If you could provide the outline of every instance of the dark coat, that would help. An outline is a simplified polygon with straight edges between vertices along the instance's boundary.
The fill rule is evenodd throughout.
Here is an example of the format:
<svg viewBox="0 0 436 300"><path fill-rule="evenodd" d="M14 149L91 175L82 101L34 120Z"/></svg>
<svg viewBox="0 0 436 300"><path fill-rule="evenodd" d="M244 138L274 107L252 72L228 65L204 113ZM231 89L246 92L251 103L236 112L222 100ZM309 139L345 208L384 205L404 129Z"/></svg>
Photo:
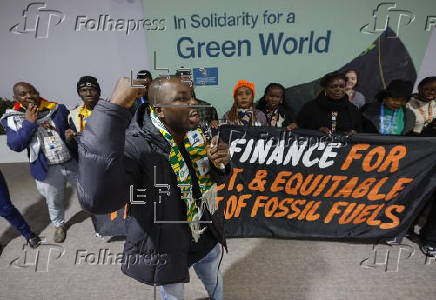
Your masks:
<svg viewBox="0 0 436 300"><path fill-rule="evenodd" d="M300 111L297 118L297 123L299 127L305 129L318 130L322 127L332 129L332 111L338 111L338 114L336 124L336 131L341 132L346 132L354 130L360 133L362 129L360 113L355 105L348 101L348 95L341 99L342 105L335 107L329 107L325 96L321 95L315 99L305 104Z"/></svg>
<svg viewBox="0 0 436 300"><path fill-rule="evenodd" d="M362 108L361 112L362 116L363 132L368 133L379 133L380 127L380 108L381 102L375 102L366 105ZM416 119L414 114L411 110L407 108L403 108L404 110L404 129L401 135L406 135L412 133L414 128Z"/></svg>
<svg viewBox="0 0 436 300"><path fill-rule="evenodd" d="M433 121L425 127L419 135L419 136L426 137L436 137L436 119L433 119Z"/></svg>
<svg viewBox="0 0 436 300"><path fill-rule="evenodd" d="M217 212L212 218L207 209L201 221L214 221L207 225L207 231L202 234L198 243L193 242L189 226L185 223L155 223L155 221L186 221L186 207L177 184L177 178L168 161L170 150L169 144L151 122L146 105L140 105L133 118L129 110L109 102L99 101L87 123L87 127L79 141L79 167L78 192L79 201L84 209L96 214L105 214L119 209L129 202L129 216L127 220L127 235L124 251L125 257L155 257L154 262L141 260L135 263L123 262L121 271L141 282L152 285L159 285L184 282L189 282L189 267L204 256L219 242L225 245L223 234L223 216ZM223 182L230 169L228 165L225 172L212 168L211 173L217 183ZM133 192L146 196L146 198L134 198L133 200L147 202L143 204L130 204L131 185ZM136 189L145 189L147 191L139 193ZM164 192L169 191L168 196Z"/></svg>

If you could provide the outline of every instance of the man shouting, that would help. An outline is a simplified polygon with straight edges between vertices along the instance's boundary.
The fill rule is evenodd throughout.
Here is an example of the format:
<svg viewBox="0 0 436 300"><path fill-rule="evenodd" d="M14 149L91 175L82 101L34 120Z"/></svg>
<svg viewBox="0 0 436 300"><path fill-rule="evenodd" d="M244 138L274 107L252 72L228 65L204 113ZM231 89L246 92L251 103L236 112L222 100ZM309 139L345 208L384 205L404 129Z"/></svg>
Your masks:
<svg viewBox="0 0 436 300"><path fill-rule="evenodd" d="M215 136L209 144L197 128L199 117L192 94L191 87L174 76L153 79L148 92L150 105L140 105L132 119L130 109L142 90L131 88L128 78L120 78L109 102L100 101L95 108L79 144L79 170L78 193L80 202L85 209L96 214L109 213L129 204L128 232L124 250L123 272L141 282L152 285L161 285L161 295L163 299L183 299L184 283L189 281L189 267L193 266L202 281L211 299L223 299L223 282L218 268L222 255L222 247L218 244L225 246L222 223L222 217L216 209L215 192L216 184L222 183L230 172L230 157L227 145L221 142Z"/></svg>

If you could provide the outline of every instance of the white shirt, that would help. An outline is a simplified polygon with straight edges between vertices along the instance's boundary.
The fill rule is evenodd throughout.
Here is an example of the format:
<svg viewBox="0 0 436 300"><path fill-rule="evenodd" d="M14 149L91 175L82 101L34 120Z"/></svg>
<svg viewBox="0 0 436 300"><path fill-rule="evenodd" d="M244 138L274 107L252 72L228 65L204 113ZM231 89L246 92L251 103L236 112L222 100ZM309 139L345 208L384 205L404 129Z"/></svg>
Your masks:
<svg viewBox="0 0 436 300"><path fill-rule="evenodd" d="M416 118L416 122L413 131L418 134L421 133L424 128L427 124L432 122L436 117L436 101L434 100L429 102L425 102L420 100L413 96L407 104L407 108L408 108L414 112Z"/></svg>

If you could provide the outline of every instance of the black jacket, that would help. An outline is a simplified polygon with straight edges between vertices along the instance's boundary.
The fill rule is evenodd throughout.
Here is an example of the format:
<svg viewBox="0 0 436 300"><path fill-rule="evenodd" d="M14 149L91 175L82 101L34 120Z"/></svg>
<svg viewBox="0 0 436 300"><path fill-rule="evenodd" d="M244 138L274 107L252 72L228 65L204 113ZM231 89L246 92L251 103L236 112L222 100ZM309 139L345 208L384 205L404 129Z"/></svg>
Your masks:
<svg viewBox="0 0 436 300"><path fill-rule="evenodd" d="M380 108L381 102L375 102L373 103L367 104L361 108L362 120L363 132L368 133L379 133L380 127ZM411 110L407 108L403 108L404 110L404 127L403 131L400 135L406 135L412 133L414 128L416 119L414 114Z"/></svg>
<svg viewBox="0 0 436 300"><path fill-rule="evenodd" d="M207 224L208 229L202 234L198 243L193 242L189 226L185 223L155 223L155 221L186 221L186 207L177 184L177 178L168 161L170 146L152 123L146 111L148 106L143 104L138 108L133 118L129 110L112 103L100 101L95 108L79 141L79 167L78 192L79 201L84 209L96 214L106 214L121 208L130 200L130 193L147 196L146 198L132 197L136 201L145 201L145 204L130 204L127 222L127 236L124 248L125 261L122 266L123 272L141 282L152 285L159 285L184 282L189 282L189 267L208 253L218 241L225 246L223 235L223 217L218 213L212 217L207 210L201 221L209 221L213 218L213 224ZM212 169L211 174L218 183L224 182L225 174L217 169ZM229 166L226 167L226 175L230 172ZM141 192L136 189L147 189ZM159 204L159 196L163 197ZM153 211L156 206L156 215ZM169 195L164 194L169 190Z"/></svg>
<svg viewBox="0 0 436 300"><path fill-rule="evenodd" d="M356 106L349 101L347 96L337 101L329 100L325 95L319 95L317 98L305 104L300 111L297 118L297 123L299 127L305 129L318 130L322 127L332 129L332 114L333 110L338 112L336 123L336 131L341 132L346 132L353 130L361 133L362 127L360 114Z"/></svg>
<svg viewBox="0 0 436 300"><path fill-rule="evenodd" d="M433 121L425 127L424 128L420 134L417 136L428 137L436 137L436 119L433 119Z"/></svg>

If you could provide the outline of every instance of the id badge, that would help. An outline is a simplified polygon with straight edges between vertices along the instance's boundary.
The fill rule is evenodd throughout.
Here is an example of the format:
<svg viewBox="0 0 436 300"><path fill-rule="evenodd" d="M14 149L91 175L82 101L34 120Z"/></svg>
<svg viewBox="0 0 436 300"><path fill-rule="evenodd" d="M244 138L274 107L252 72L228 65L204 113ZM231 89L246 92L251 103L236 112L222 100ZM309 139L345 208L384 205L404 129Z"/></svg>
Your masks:
<svg viewBox="0 0 436 300"><path fill-rule="evenodd" d="M188 136L189 141L191 145L192 146L196 146L200 144L204 143L204 140L201 134L197 131L192 131Z"/></svg>
<svg viewBox="0 0 436 300"><path fill-rule="evenodd" d="M48 137L44 137L44 144L47 149L51 150L58 151L62 150L62 145L61 141L54 136L50 136Z"/></svg>
<svg viewBox="0 0 436 300"><path fill-rule="evenodd" d="M210 170L210 163L208 157L204 157L197 162L199 174L202 176L206 175Z"/></svg>

